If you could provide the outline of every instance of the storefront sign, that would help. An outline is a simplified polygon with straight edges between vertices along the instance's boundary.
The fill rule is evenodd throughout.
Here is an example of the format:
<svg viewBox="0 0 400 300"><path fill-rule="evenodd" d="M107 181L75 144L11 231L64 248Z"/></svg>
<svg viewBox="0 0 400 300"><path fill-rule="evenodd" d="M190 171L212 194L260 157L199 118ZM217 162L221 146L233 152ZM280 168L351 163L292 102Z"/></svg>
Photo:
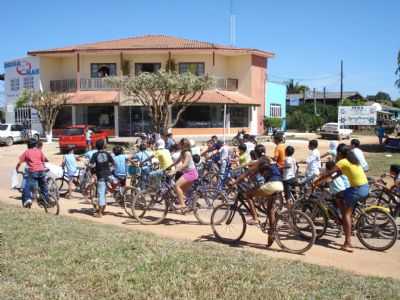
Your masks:
<svg viewBox="0 0 400 300"><path fill-rule="evenodd" d="M376 125L377 117L377 112L376 107L370 106L339 106L338 111L338 123L345 126L352 125L372 126Z"/></svg>
<svg viewBox="0 0 400 300"><path fill-rule="evenodd" d="M289 105L292 106L299 106L300 102L299 98L297 97L290 97L289 100Z"/></svg>

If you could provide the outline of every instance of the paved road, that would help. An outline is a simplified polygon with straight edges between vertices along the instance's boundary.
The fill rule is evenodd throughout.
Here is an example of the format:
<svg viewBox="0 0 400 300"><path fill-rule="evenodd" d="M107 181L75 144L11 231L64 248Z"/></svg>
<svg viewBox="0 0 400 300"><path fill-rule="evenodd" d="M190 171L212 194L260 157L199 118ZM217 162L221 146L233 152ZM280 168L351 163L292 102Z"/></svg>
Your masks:
<svg viewBox="0 0 400 300"><path fill-rule="evenodd" d="M265 249L266 237L257 228L252 227L247 230L242 243L238 246L238 250L261 253L273 257L282 258L333 267L354 272L359 274L392 277L400 279L400 242L387 252L376 252L367 250L359 244L356 238L353 239L356 248L354 253L347 253L337 249L344 239L337 239L332 235L328 236L306 253L302 255L294 255L283 252L274 244L271 249ZM77 193L72 200L61 200L61 214L95 222L111 224L134 230L151 232L164 237L187 240L197 243L215 243L210 226L203 226L198 224L192 215L183 216L171 213L164 224L151 226L144 226L127 217L119 207L108 207L109 214L101 219L93 218L91 208ZM11 169L15 166L18 155L25 149L25 145L15 145L11 147L0 147L0 154L0 192L2 196L0 201L20 205L17 193L9 190ZM58 164L61 160L61 156L56 154L58 152L56 144L49 145L45 144L44 150L51 161ZM298 160L303 159L307 152L305 148L306 143L297 141L292 143L296 150L296 156ZM327 149L327 142L321 141L321 153ZM268 145L268 149L272 152L272 145Z"/></svg>

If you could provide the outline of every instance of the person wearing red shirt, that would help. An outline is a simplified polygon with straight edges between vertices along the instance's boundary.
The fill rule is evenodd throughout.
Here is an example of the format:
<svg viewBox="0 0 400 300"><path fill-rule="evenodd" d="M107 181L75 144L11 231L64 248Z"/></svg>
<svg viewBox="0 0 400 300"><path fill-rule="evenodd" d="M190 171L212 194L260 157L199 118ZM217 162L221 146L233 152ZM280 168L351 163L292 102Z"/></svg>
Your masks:
<svg viewBox="0 0 400 300"><path fill-rule="evenodd" d="M37 143L34 139L29 140L27 145L28 149L19 157L19 161L16 166L16 171L19 172L19 169L22 163L25 163L27 167L26 174L27 181L23 188L22 203L24 207L29 207L32 203L31 194L31 190L32 184L36 181L40 189L40 191L43 196L45 201L49 201L48 193L48 189L46 181L46 169L44 163L48 161L44 154L40 149L36 147Z"/></svg>

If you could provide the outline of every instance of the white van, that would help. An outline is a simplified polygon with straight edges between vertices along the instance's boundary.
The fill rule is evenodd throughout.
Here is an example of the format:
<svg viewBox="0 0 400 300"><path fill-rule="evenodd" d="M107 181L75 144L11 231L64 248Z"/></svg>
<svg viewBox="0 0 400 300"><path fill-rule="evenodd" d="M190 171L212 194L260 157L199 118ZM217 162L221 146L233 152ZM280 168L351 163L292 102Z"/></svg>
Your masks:
<svg viewBox="0 0 400 300"><path fill-rule="evenodd" d="M351 138L352 130L348 128L345 127L347 126L343 126L342 125L340 129L338 123L327 123L322 126L322 127L319 133L321 136L321 138L333 138L338 140L345 139L345 138L349 139Z"/></svg>

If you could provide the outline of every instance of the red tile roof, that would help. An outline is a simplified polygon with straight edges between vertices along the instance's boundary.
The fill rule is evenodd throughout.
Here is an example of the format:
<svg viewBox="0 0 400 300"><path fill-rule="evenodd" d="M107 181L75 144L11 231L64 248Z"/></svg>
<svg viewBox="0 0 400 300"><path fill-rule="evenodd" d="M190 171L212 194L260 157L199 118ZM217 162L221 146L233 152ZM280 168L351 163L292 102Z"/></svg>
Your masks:
<svg viewBox="0 0 400 300"><path fill-rule="evenodd" d="M205 50L224 51L255 54L265 57L274 57L273 53L251 48L240 48L229 46L194 40L180 38L164 35L147 35L143 36L122 39L85 44L45 50L29 51L28 54L32 55L48 54L57 53L79 52L102 51L123 51L146 50Z"/></svg>
<svg viewBox="0 0 400 300"><path fill-rule="evenodd" d="M115 103L115 104L119 102L119 92L117 91L78 91L80 92L73 93L69 93L70 98L67 100L67 104L110 104Z"/></svg>
<svg viewBox="0 0 400 300"><path fill-rule="evenodd" d="M216 90L209 90L204 92L198 103L211 104L219 104L242 105L260 105L261 103L254 99L240 93L236 92ZM120 102L119 91L80 91L75 93L69 93L70 98L68 99L67 104L73 104L77 105L82 104L116 104ZM130 101L128 99L126 103L122 105L129 105Z"/></svg>
<svg viewBox="0 0 400 300"><path fill-rule="evenodd" d="M238 92L229 91L215 90L204 91L204 92L198 103L217 104L229 104L252 105L261 105L261 103L255 99L252 98Z"/></svg>

